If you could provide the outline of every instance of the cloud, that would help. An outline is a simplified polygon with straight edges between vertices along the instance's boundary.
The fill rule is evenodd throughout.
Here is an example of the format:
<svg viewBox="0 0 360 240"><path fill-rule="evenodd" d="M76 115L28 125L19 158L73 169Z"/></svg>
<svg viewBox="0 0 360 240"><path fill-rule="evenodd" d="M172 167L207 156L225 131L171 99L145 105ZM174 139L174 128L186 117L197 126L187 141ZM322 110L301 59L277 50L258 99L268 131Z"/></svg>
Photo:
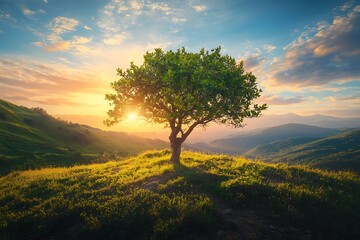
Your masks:
<svg viewBox="0 0 360 240"><path fill-rule="evenodd" d="M170 20L174 23L182 23L187 21L187 19L185 18L175 18L175 17Z"/></svg>
<svg viewBox="0 0 360 240"><path fill-rule="evenodd" d="M26 8L22 9L23 14L27 16L31 16L35 15L36 12Z"/></svg>
<svg viewBox="0 0 360 240"><path fill-rule="evenodd" d="M72 31L75 31L75 27L79 25L79 21L77 19L62 17L58 17L53 19L52 20L49 24L49 28L52 32L54 35L58 36L64 33Z"/></svg>
<svg viewBox="0 0 360 240"><path fill-rule="evenodd" d="M200 12L208 10L206 9L208 8L204 5L193 5L192 7L196 12Z"/></svg>
<svg viewBox="0 0 360 240"><path fill-rule="evenodd" d="M116 45L121 44L124 40L128 38L129 34L124 32L123 33L114 35L110 37L106 38L103 39L103 42L107 45Z"/></svg>
<svg viewBox="0 0 360 240"><path fill-rule="evenodd" d="M42 0L46 3L48 3L48 0Z"/></svg>
<svg viewBox="0 0 360 240"><path fill-rule="evenodd" d="M47 51L64 51L69 49L71 45L70 42L66 41L57 41L55 42L51 45L43 45L43 48ZM39 45L41 46L41 42Z"/></svg>
<svg viewBox="0 0 360 240"><path fill-rule="evenodd" d="M306 101L306 99L300 96L290 97L286 98L281 96L275 96L269 95L267 96L262 96L259 101L264 102L265 102L269 105L287 105L300 103Z"/></svg>
<svg viewBox="0 0 360 240"><path fill-rule="evenodd" d="M74 45L81 44L85 44L91 42L91 38L89 38L78 36L74 36L72 42L70 43Z"/></svg>
<svg viewBox="0 0 360 240"><path fill-rule="evenodd" d="M43 33L35 29L30 29L34 35L42 39L43 41L33 42L34 45L41 47L46 51L54 52L61 51L67 51L72 54L82 56L84 57L88 55L98 55L100 50L98 46L88 46L92 42L92 38L74 35L66 38L68 39L64 39L64 33L75 32L80 23L77 19L62 17L58 17L51 20L47 27L47 32ZM87 26L83 27L86 29Z"/></svg>
<svg viewBox="0 0 360 240"><path fill-rule="evenodd" d="M154 42L163 42L163 39L169 37L163 34L158 34L161 30L168 31L172 24L178 24L187 21L183 12L178 9L172 7L173 2L155 2L147 0L142 1L128 0L118 1L120 0L110 0L100 11L100 16L96 23L101 30L103 39L102 38L102 43L106 45L117 45L122 43L126 40L130 39L139 44L150 44ZM132 38L141 34L142 37ZM130 36L129 32L133 33Z"/></svg>
<svg viewBox="0 0 360 240"><path fill-rule="evenodd" d="M276 48L276 46L268 44L264 45L263 44L263 49L268 53L269 53L275 50Z"/></svg>
<svg viewBox="0 0 360 240"><path fill-rule="evenodd" d="M92 30L92 28L88 26L84 26L84 29L88 30Z"/></svg>
<svg viewBox="0 0 360 240"><path fill-rule="evenodd" d="M353 6L354 2L352 1L350 1L346 3L338 8L339 10L343 11L347 11L348 10Z"/></svg>
<svg viewBox="0 0 360 240"><path fill-rule="evenodd" d="M258 53L254 53L256 54L248 54L243 58L239 59L242 60L244 63L244 67L245 71L249 72L254 70L260 67L265 63L267 59L263 56Z"/></svg>
<svg viewBox="0 0 360 240"><path fill-rule="evenodd" d="M7 13L0 9L0 20L4 21L17 22L17 20L8 13Z"/></svg>
<svg viewBox="0 0 360 240"><path fill-rule="evenodd" d="M337 81L349 81L360 78L360 30L360 6L356 6L344 15L335 17L331 24L320 23L316 27L307 29L309 30L302 33L299 38L284 48L285 53L283 57L279 59L271 65L271 70L267 73L270 77L269 81L270 85L277 86L283 86L287 85L295 87L318 86Z"/></svg>
<svg viewBox="0 0 360 240"><path fill-rule="evenodd" d="M169 4L163 3L148 3L147 7L153 11L159 10L164 12L167 15L173 13L174 9L171 8L167 5Z"/></svg>

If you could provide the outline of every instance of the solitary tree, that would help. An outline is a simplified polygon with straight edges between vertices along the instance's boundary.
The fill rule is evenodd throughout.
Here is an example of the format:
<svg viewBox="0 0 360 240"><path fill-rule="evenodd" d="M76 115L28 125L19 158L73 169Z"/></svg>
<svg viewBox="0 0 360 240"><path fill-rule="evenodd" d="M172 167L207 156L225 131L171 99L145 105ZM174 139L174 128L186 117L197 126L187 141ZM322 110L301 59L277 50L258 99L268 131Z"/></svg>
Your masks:
<svg viewBox="0 0 360 240"><path fill-rule="evenodd" d="M262 105L253 104L253 100L259 97L261 92L256 83L256 77L251 73L244 73L243 62L237 63L235 59L227 55L222 55L220 47L209 51L201 49L199 53L187 53L184 47L176 51L169 51L165 52L161 49L157 49L153 52L147 52L144 56L144 63L138 67L133 62L127 70L117 69L120 80L110 83L115 93L105 95L110 102L111 110L108 111L109 118L104 122L109 126L121 121L129 109L138 111L144 118L153 123L164 124L172 130L169 137L172 150L171 162L179 163L182 143L186 140L195 127L200 126L206 127L208 123L213 122L229 125L236 127L243 127L243 118L257 117L267 108L266 104Z"/></svg>

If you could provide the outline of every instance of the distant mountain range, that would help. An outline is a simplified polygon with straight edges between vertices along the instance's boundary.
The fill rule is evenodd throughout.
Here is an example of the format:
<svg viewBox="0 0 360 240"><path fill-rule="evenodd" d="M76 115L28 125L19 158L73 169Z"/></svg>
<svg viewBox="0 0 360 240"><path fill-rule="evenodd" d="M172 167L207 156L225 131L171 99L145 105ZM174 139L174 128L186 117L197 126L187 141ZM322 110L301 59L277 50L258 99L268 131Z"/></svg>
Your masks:
<svg viewBox="0 0 360 240"><path fill-rule="evenodd" d="M301 124L286 124L280 126L264 129L250 131L245 134L233 136L216 140L209 143L205 143L187 144L186 147L192 150L239 155L244 155L249 158L271 162L280 162L290 164L304 164L316 167L338 170L350 170L360 172L360 130L326 128Z"/></svg>
<svg viewBox="0 0 360 240"><path fill-rule="evenodd" d="M44 110L39 108L32 109L18 106L0 99L0 174L5 173L11 170L22 169L36 168L48 166L67 166L82 163L89 163L100 157L105 157L109 155L126 156L135 154L148 149L160 149L167 148L169 144L165 141L148 139L132 135L122 132L115 132L105 131L84 125L69 123L55 118L47 114Z"/></svg>
<svg viewBox="0 0 360 240"><path fill-rule="evenodd" d="M258 146L245 153L245 156L251 158L255 158L270 162L283 162L291 165L298 164L304 164L316 167L331 169L352 170L360 173L360 129L348 131L328 137L315 140L310 138L293 138L274 142Z"/></svg>
<svg viewBox="0 0 360 240"><path fill-rule="evenodd" d="M243 154L256 146L280 140L291 138L307 137L308 138L319 138L328 136L336 134L342 131L338 129L329 128L325 128L300 124L294 124L293 123L265 129L258 130L254 130L240 135L236 135L221 139L215 140L207 144L205 143L199 143L190 145L188 146L198 150L208 150L216 152L226 153L233 154Z"/></svg>

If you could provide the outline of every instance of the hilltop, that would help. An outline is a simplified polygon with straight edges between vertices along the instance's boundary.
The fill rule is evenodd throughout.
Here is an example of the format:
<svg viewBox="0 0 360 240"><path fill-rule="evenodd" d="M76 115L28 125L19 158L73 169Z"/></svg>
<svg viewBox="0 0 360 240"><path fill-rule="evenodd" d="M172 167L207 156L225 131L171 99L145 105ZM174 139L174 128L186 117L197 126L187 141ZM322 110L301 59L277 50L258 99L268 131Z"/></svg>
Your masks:
<svg viewBox="0 0 360 240"><path fill-rule="evenodd" d="M104 131L84 125L62 121L53 117L40 108L35 108L31 109L19 106L0 99L0 175L7 173L12 170L16 170L38 168L49 166L68 166L83 163L88 163L99 159L99 157L122 157L137 154L142 151L152 149L163 149L168 147L168 143L160 140L153 140L130 135L128 133Z"/></svg>
<svg viewBox="0 0 360 240"><path fill-rule="evenodd" d="M181 166L169 164L170 152L167 150L158 152L147 152L138 156L119 161L65 168L51 168L10 173L0 179L0 239L172 239L355 239L360 237L358 225L360 218L360 179L358 175L347 172L331 172L298 166L289 167L284 165L250 161L245 159L223 155L206 155L190 152L183 152Z"/></svg>

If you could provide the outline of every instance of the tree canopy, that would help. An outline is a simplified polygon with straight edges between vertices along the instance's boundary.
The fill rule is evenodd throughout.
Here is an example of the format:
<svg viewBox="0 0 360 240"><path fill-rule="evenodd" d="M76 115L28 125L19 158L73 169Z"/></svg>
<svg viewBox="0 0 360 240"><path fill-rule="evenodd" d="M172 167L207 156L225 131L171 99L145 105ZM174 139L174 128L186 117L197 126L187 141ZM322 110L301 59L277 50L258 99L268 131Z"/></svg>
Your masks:
<svg viewBox="0 0 360 240"><path fill-rule="evenodd" d="M186 52L185 48L165 52L161 49L157 49L153 52L146 52L143 64L138 66L132 62L127 70L117 69L119 80L112 83L111 86L116 93L106 94L106 98L112 107L108 112L109 118L105 123L111 125L121 121L129 110L135 110L143 117L153 123L163 124L172 130L169 138L173 152L172 162L179 162L179 158L182 144L197 125L204 126L211 122L229 125L236 127L242 127L244 118L258 117L262 111L267 108L266 104L260 105L256 104L252 101L260 96L261 90L257 87L256 78L252 73L245 73L242 62L237 63L235 59L228 55L222 55L220 47L209 51L201 49L199 53Z"/></svg>

